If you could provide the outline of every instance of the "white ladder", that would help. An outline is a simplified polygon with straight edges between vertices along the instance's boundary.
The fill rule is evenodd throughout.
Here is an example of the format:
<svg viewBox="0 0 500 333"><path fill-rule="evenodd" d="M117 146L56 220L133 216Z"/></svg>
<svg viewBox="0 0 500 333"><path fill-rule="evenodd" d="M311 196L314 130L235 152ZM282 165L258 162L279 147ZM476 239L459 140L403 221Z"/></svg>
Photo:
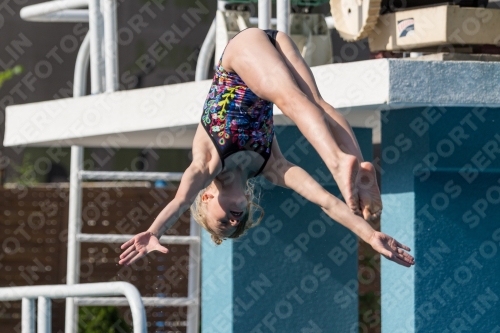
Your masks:
<svg viewBox="0 0 500 333"><path fill-rule="evenodd" d="M77 175L76 179L71 179L70 186L70 211L68 235L68 264L67 279L73 283L78 283L80 262L80 243L84 242L103 243L123 243L131 239L134 235L87 234L81 233L81 214L82 190L81 181L86 180L141 180L152 181L157 180L180 181L183 173L155 172L127 172L105 171L87 171L81 170L81 161L75 161L80 158L79 153L83 153L83 148L72 146L72 158L71 175ZM198 333L199 318L200 250L200 229L197 223L191 217L190 224L190 236L162 236L159 243L168 244L189 245L188 293L187 297L141 297L145 306L166 306L179 307L184 306L188 307L187 320L187 333ZM101 306L127 306L127 299L123 297L104 297L100 298L92 297L67 298L66 309L73 312L71 323L75 323L77 316L77 307L86 305ZM66 322L66 332L74 332L76 327Z"/></svg>

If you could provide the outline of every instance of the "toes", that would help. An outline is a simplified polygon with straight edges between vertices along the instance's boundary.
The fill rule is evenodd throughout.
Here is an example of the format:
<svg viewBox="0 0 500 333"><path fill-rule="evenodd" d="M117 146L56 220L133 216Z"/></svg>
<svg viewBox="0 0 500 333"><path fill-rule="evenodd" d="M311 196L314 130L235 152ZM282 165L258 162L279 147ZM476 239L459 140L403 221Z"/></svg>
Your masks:
<svg viewBox="0 0 500 333"><path fill-rule="evenodd" d="M364 210L363 208L363 218L367 221L371 221L372 219L372 215L369 210L365 208Z"/></svg>
<svg viewBox="0 0 500 333"><path fill-rule="evenodd" d="M353 213L354 214L363 218L364 218L364 215L359 208L355 205L350 204L352 205L348 205L350 209Z"/></svg>

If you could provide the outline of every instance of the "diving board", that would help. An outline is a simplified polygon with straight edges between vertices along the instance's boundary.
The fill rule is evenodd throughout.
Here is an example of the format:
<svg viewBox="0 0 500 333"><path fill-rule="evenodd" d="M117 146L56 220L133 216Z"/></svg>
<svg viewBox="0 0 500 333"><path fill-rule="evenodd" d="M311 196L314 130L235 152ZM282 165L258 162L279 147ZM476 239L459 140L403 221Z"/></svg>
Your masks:
<svg viewBox="0 0 500 333"><path fill-rule="evenodd" d="M123 91L73 98L10 106L6 110L6 131L4 141L5 146L27 145L31 146L74 145L93 147L118 145L122 147L190 148L196 127L200 120L203 105L209 89L211 80ZM318 66L311 68L323 98L344 114L353 127L374 128L374 142L380 142L379 110L395 109L412 106L467 106L480 105L492 107L500 106L500 63L463 61L448 62L438 61L420 61L401 59L378 59L358 62ZM274 110L276 124L286 124L290 122L276 106Z"/></svg>

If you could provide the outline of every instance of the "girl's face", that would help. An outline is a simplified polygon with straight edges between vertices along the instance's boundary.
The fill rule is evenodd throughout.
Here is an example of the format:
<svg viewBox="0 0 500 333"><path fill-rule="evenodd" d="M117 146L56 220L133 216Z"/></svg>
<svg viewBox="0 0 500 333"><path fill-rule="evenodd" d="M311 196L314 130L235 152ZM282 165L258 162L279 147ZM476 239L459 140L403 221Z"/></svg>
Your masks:
<svg viewBox="0 0 500 333"><path fill-rule="evenodd" d="M207 205L206 214L208 227L223 238L228 237L233 234L247 210L248 201L243 191L239 191L235 189L219 189L215 186L210 186L202 196L202 201Z"/></svg>

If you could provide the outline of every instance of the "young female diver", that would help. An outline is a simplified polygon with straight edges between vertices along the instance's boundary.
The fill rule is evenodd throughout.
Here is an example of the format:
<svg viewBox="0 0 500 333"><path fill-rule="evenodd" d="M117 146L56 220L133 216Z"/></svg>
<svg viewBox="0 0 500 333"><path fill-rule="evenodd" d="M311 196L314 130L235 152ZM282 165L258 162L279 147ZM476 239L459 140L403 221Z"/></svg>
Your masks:
<svg viewBox="0 0 500 333"><path fill-rule="evenodd" d="M379 217L382 207L373 165L363 161L357 141L350 126L340 113L322 99L310 70L292 40L282 32L250 28L241 32L228 43L216 71L193 142L193 161L184 174L175 197L160 213L147 231L140 233L122 245L121 264L130 264L152 251L169 252L166 248L160 245L158 239L191 206L192 217L211 234L213 241L219 244L226 238L237 238L259 221L252 221L257 206L253 201L253 190L246 181L260 174L275 184L292 189L302 196L321 207L326 214L352 231L388 259L407 267L415 263L413 257L407 253L411 249L383 233L375 231L364 219L369 220ZM295 122L301 132L319 154L336 180L347 205L325 190L305 171L284 158L274 135L272 111L273 102L284 114Z"/></svg>

